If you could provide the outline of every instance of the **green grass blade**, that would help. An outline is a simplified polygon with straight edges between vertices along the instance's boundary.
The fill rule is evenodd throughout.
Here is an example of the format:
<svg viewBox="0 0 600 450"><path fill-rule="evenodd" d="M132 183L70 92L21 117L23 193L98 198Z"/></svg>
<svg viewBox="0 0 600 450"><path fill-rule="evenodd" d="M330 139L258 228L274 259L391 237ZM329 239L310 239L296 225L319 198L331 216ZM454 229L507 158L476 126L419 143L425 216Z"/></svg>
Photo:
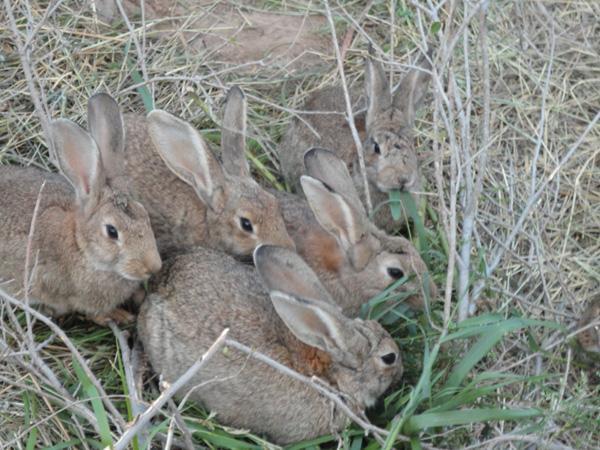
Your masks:
<svg viewBox="0 0 600 450"><path fill-rule="evenodd" d="M429 245L427 239L427 233L413 197L409 192L401 191L399 195L403 208L407 212L413 223L417 233L419 251L428 267L430 263L429 258Z"/></svg>
<svg viewBox="0 0 600 450"><path fill-rule="evenodd" d="M505 334L527 326L542 325L542 326L555 327L560 326L552 322L517 318L513 318L491 325L489 325L481 329L481 336L479 339L454 368L450 374L447 382L442 391L453 391L459 386L473 367L487 355L491 348L495 346Z"/></svg>
<svg viewBox="0 0 600 450"><path fill-rule="evenodd" d="M391 215L394 221L399 221L401 217L401 209L402 207L400 193L399 191L391 191L389 194L389 206Z"/></svg>
<svg viewBox="0 0 600 450"><path fill-rule="evenodd" d="M26 450L34 450L37 439L38 431L37 427L32 427L35 417L35 401L32 401L29 393L26 390L23 395L24 419L24 424L26 429L31 428L29 435L26 442Z"/></svg>
<svg viewBox="0 0 600 450"><path fill-rule="evenodd" d="M43 450L59 450L75 448L77 445L81 444L81 440L77 439L74 439L67 441L49 447L45 447L41 449Z"/></svg>
<svg viewBox="0 0 600 450"><path fill-rule="evenodd" d="M151 94L148 88L144 85L145 86L139 86L136 90L142 99L146 112L151 112L154 108L154 102ZM139 84L145 82L141 75L137 70L132 70L131 76L135 84Z"/></svg>
<svg viewBox="0 0 600 450"><path fill-rule="evenodd" d="M540 410L534 409L500 409L496 408L486 409L468 409L457 411L434 413L425 413L411 417L406 423L404 430L407 434L413 434L419 431L429 428L462 425L473 423L478 423L495 420L516 420L537 417L542 414Z"/></svg>
<svg viewBox="0 0 600 450"><path fill-rule="evenodd" d="M75 358L73 358L72 361L75 372L82 386L84 394L91 402L94 413L98 421L98 425L100 433L101 442L103 446L110 446L112 443L112 438L107 414L101 399L97 390L94 386L89 378Z"/></svg>

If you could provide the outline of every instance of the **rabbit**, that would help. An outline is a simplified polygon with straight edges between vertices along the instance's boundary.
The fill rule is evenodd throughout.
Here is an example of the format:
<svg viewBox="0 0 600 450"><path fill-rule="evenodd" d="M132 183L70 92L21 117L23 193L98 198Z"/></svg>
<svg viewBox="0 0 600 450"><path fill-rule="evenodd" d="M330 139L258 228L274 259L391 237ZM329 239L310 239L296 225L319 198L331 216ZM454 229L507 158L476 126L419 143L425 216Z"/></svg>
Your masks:
<svg viewBox="0 0 600 450"><path fill-rule="evenodd" d="M188 123L162 110L153 110L146 118L134 115L126 116L125 124L129 141L126 162L136 196L148 210L161 255L166 256L199 245L222 250L243 259L250 258L255 247L261 243L294 246L285 228L277 200L251 178L249 167L244 155L246 127L246 102L244 94L238 87L232 87L227 96L221 141L222 163L217 160L199 133Z"/></svg>
<svg viewBox="0 0 600 450"><path fill-rule="evenodd" d="M38 169L9 166L0 167L0 281L13 295L24 295L24 277L29 234L39 193L40 202L31 239L28 292L31 302L41 304L51 315L58 316L72 312L82 313L98 323L105 324L110 318L122 322L134 320L132 315L117 307L139 290L141 282L160 270L162 265L147 211L124 190L125 178L123 167L124 149L123 122L118 105L109 95L101 93L91 97L88 103L89 133L70 120L60 119L51 122L51 139L54 157L62 175L42 171Z"/></svg>
<svg viewBox="0 0 600 450"><path fill-rule="evenodd" d="M401 288L417 292L406 300L409 306L416 308L424 308L423 279L427 267L412 243L404 237L389 236L370 222L345 164L333 152L314 147L306 152L304 158L307 175L300 179L307 201L291 194L280 192L276 194L280 201L288 232L294 241L297 251L317 274L343 312L350 317L356 317L364 303L403 276L413 276ZM430 298L435 298L437 294L435 284L429 278L428 286Z"/></svg>
<svg viewBox="0 0 600 450"><path fill-rule="evenodd" d="M590 303L579 322L577 328L581 328L595 321L597 324L594 326L585 330L577 335L577 339L582 349L590 353L600 354L600 295L597 295Z"/></svg>
<svg viewBox="0 0 600 450"><path fill-rule="evenodd" d="M229 338L236 340L307 376L318 376L337 388L347 399L351 407L360 410L373 405L381 394L402 376L402 360L396 343L377 321L347 318L340 312L315 274L293 250L261 244L254 252L255 268L241 263L224 253L202 248L169 260L158 285L143 306L138 319L138 334L153 369L167 382L174 382L204 353L225 328L230 328ZM190 393L190 398L203 404L207 409L216 413L216 420L223 424L265 435L276 444L285 444L337 431L345 426L347 418L315 389L229 347L224 352L217 352L180 392L180 397Z"/></svg>
<svg viewBox="0 0 600 450"><path fill-rule="evenodd" d="M369 56L365 63L365 87L367 102L366 113L358 113L354 118L357 129L363 142L364 156L370 195L374 209L374 223L390 234L406 223L406 217L394 222L387 204L390 190L410 191L417 203L422 189L422 181L413 137L415 114L422 104L429 84L431 66L424 56L417 64L417 68L409 70L394 93L390 95L390 88L382 65ZM304 107L304 111L324 113L301 114L302 120L294 118L284 135L278 149L278 153L284 178L295 190L299 190L299 178L302 173L303 153L307 148L318 147L330 149L348 165L356 186L364 199L364 184L359 164L355 143L346 119L344 95L341 87L333 87L317 91L309 97Z"/></svg>

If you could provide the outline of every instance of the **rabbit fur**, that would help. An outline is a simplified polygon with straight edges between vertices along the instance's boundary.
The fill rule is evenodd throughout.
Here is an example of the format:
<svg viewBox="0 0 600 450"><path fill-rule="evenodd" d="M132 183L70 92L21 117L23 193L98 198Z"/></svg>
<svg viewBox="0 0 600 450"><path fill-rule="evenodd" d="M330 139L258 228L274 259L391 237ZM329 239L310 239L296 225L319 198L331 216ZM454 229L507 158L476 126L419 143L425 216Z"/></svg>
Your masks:
<svg viewBox="0 0 600 450"><path fill-rule="evenodd" d="M239 88L234 87L228 92L223 123L221 147L222 163L217 160L199 133L188 123L160 110L151 111L146 118L127 114L125 122L128 139L127 170L131 177L133 191L149 212L161 255L165 256L199 245L218 249L242 258L249 258L257 245L267 243L293 247L293 243L287 233L277 199L261 187L251 177L249 167L244 155L246 127L246 98Z"/></svg>
<svg viewBox="0 0 600 450"><path fill-rule="evenodd" d="M108 316L117 320L133 319L124 310L115 309L141 287L139 283L161 269L161 262L147 212L141 204L132 199L124 187L126 179L122 171L124 155L122 117L117 103L108 94L98 94L90 98L88 105L89 133L69 120L61 119L51 122L51 135L54 157L62 175L42 171L35 168L0 167L0 283L15 295L24 296L24 278L28 239L38 194L40 201L31 240L29 289L27 293L33 303L41 303L53 316L72 312L82 312L102 324Z"/></svg>
<svg viewBox="0 0 600 450"><path fill-rule="evenodd" d="M154 370L168 382L176 380L204 353L225 328L230 328L230 337L308 376L319 376L347 396L352 407L360 410L373 405L376 400L403 372L397 344L377 322L346 318L334 304L314 273L294 251L276 246L261 246L256 249L254 258L256 269L220 252L202 248L169 260L151 295L143 305L138 320L138 334ZM190 397L214 412L221 423L265 435L275 443L283 444L311 438L340 430L348 420L313 388L229 347L226 352L217 352L181 392L182 396L191 390Z"/></svg>
<svg viewBox="0 0 600 450"><path fill-rule="evenodd" d="M354 118L357 129L363 142L364 156L370 195L374 209L374 223L389 233L401 228L407 217L394 221L387 205L390 190L402 190L411 192L417 203L422 186L422 181L413 137L416 110L422 105L429 84L431 66L425 56L405 76L392 96L388 81L382 65L369 56L365 63L365 92L367 100L366 113L356 114ZM346 117L344 95L341 87L331 87L317 91L309 97L303 109L312 112L323 112L316 114L301 114L302 120L294 117L285 133L278 150L279 157L284 177L290 186L299 189L299 179L303 169L303 154L306 149L317 147L330 149L344 161L349 168L359 192L364 199L364 184L360 170L356 148Z"/></svg>
<svg viewBox="0 0 600 450"><path fill-rule="evenodd" d="M324 149L314 148L306 152L304 157L307 176L302 177L302 185L307 201L289 193L277 192L288 231L295 243L297 251L318 276L336 302L349 317L356 317L364 303L403 276L411 277L400 289L416 293L405 300L413 308L423 308L425 303L423 292L423 279L427 267L412 243L404 237L388 235L370 222L345 164L332 152ZM434 299L437 294L435 284L429 279L429 296Z"/></svg>

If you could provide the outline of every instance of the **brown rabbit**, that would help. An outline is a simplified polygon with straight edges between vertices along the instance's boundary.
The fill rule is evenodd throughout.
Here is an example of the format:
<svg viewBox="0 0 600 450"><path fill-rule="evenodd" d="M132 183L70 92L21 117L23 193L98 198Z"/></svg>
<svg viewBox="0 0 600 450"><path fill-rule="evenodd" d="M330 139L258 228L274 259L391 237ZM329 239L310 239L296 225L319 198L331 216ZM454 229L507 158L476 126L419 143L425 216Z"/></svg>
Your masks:
<svg viewBox="0 0 600 450"><path fill-rule="evenodd" d="M415 247L404 237L389 236L370 222L345 164L333 153L324 149L314 148L305 153L306 172L311 176L302 176L301 182L307 201L286 193L276 193L281 203L285 222L298 252L315 272L347 316L355 317L364 303L401 277L413 277L401 286L402 290L416 292L405 301L412 307L423 308L425 303L423 292L424 276L428 269ZM431 299L437 295L435 284L429 279L428 288Z"/></svg>
<svg viewBox="0 0 600 450"><path fill-rule="evenodd" d="M354 119L363 142L364 154L370 193L375 212L374 221L376 225L390 233L401 227L404 219L396 223L392 218L387 203L391 190L402 190L412 192L416 202L422 187L422 183L413 136L416 110L422 105L430 78L428 71L431 67L427 58L422 57L415 68L408 72L393 95L381 64L368 56L365 65L365 83L367 102L366 114L357 114ZM284 136L278 151L284 177L290 185L299 188L299 178L303 171L303 152L310 147L329 148L347 164L359 193L364 194L364 186L354 141L346 119L344 95L340 86L316 91L306 102L304 109L312 114L303 114L301 118L311 126L313 131L301 120L294 117Z"/></svg>
<svg viewBox="0 0 600 450"><path fill-rule="evenodd" d="M583 315L578 324L578 328L581 328L595 321L596 325L578 334L577 339L582 348L587 352L600 354L600 295L592 300Z"/></svg>
<svg viewBox="0 0 600 450"><path fill-rule="evenodd" d="M146 210L122 189L123 145L123 125L118 105L108 94L97 94L90 99L88 105L88 121L92 136L73 122L61 119L51 123L52 143L57 164L64 177L32 168L5 166L0 169L0 281L15 295L23 295L25 266L28 238L37 198L43 183L33 237L31 241L29 295L32 303L41 303L54 315L76 312L84 313L101 324L110 318L121 321L130 320L132 316L117 307L131 296L150 275L160 270L161 262Z"/></svg>
<svg viewBox="0 0 600 450"><path fill-rule="evenodd" d="M199 245L222 250L239 257L250 257L255 247L263 242L286 246L294 246L287 233L276 198L261 187L251 177L248 164L244 156L246 125L246 100L241 90L235 86L228 93L223 124L221 147L222 163L217 160L198 132L188 123L160 110L149 112L147 119L135 116L126 116L126 126L128 139L127 168L132 178L134 192L148 210L161 254L167 254Z"/></svg>
<svg viewBox="0 0 600 450"><path fill-rule="evenodd" d="M255 270L225 254L202 248L191 254L180 255L170 261L155 294L151 294L142 307L138 320L139 334L153 368L168 382L174 382L203 354L225 328L230 327L230 337L308 376L319 376L342 392L351 407L360 410L373 405L378 397L403 373L397 344L377 322L347 319L336 307L314 273L295 252L280 247L259 246L254 253ZM278 444L285 444L341 430L347 421L342 412L311 387L233 349L217 353L180 393L200 402L215 414L220 423L262 434Z"/></svg>

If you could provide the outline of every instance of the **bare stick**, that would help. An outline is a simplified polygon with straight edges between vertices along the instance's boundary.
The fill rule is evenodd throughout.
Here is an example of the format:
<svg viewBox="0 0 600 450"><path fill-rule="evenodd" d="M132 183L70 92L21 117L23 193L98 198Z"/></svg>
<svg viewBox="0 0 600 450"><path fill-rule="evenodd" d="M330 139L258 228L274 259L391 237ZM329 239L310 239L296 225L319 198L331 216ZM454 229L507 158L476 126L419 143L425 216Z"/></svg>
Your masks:
<svg viewBox="0 0 600 450"><path fill-rule="evenodd" d="M123 435L119 439L112 447L106 447L106 450L124 450L128 447L129 443L149 422L176 393L181 388L192 378L221 347L224 343L229 330L227 327L204 354L180 377L165 390L160 395L143 414L139 415L134 421L134 425L127 429Z"/></svg>
<svg viewBox="0 0 600 450"><path fill-rule="evenodd" d="M362 143L355 125L354 120L351 101L348 89L343 66L343 61L341 56L336 34L335 27L328 1L326 0L325 5L327 16L332 37L332 41L336 56L338 71L340 75L346 106L346 118L350 127L357 151L360 170L362 175L365 195L365 201L369 216L371 216L373 211L365 165Z"/></svg>
<svg viewBox="0 0 600 450"><path fill-rule="evenodd" d="M489 62L487 34L487 3L483 3L480 10L480 43L482 58L483 97L483 117L481 134L480 152L478 158L472 158L469 153L470 143L468 139L462 144L465 148L466 158L465 164L470 168L472 159L477 162L478 170L475 182L473 182L473 175L470 169L465 175L467 179L466 183L469 187L466 191L466 196L462 232L462 243L459 264L459 295L458 320L463 321L471 314L471 299L469 289L471 270L472 239L478 208L478 202L482 189L482 182L487 163L490 137L490 85ZM467 60L468 51L465 47L465 60ZM470 75L466 72L467 78L470 82ZM470 88L467 92L467 97L470 97ZM469 109L467 117L471 114ZM467 38L465 34L465 42Z"/></svg>

